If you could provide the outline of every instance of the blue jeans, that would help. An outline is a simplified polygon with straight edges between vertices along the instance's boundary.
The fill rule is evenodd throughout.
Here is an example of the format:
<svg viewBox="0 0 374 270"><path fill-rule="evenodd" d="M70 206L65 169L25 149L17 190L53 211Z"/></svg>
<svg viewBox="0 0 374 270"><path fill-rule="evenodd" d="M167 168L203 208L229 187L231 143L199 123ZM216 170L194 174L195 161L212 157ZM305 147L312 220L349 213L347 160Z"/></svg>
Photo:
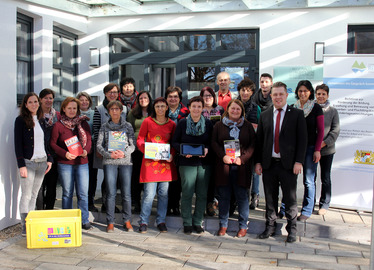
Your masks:
<svg viewBox="0 0 374 270"><path fill-rule="evenodd" d="M334 154L330 154L332 155L321 156L320 162L321 174L321 195L319 201L319 208L322 209L328 209L330 204L331 196L331 170Z"/></svg>
<svg viewBox="0 0 374 270"><path fill-rule="evenodd" d="M107 192L106 203L107 211L106 209L107 218L107 224L114 224L114 217L116 201L117 187L117 176L119 176L120 186L121 190L122 204L122 215L124 223L131 220L131 185L132 165L104 165L104 171L106 188Z"/></svg>
<svg viewBox="0 0 374 270"><path fill-rule="evenodd" d="M303 174L304 192L303 204L301 212L301 214L305 216L310 217L313 211L315 203L315 189L316 191L315 177L318 163L313 162L313 156L315 147L313 146L308 146L305 158L303 170Z"/></svg>
<svg viewBox="0 0 374 270"><path fill-rule="evenodd" d="M62 187L62 209L73 209L73 197L74 187L75 185L78 203L78 207L82 213L82 224L86 224L89 223L88 200L89 174L89 169L88 164L74 165L70 165L66 164L58 163L58 169L61 183Z"/></svg>
<svg viewBox="0 0 374 270"><path fill-rule="evenodd" d="M143 195L141 211L140 216L140 224L147 224L148 226L149 221L149 217L151 213L153 201L157 191L157 211L156 224L165 223L168 201L168 194L169 182L152 182L150 183L144 183L144 191Z"/></svg>
<svg viewBox="0 0 374 270"><path fill-rule="evenodd" d="M255 195L253 194L259 195L259 175L254 172L253 174L253 178L251 190L251 195Z"/></svg>
<svg viewBox="0 0 374 270"><path fill-rule="evenodd" d="M238 185L237 183L238 175L238 171L234 169L230 168L229 179L229 184L225 186L218 186L219 202L219 213L220 227L228 228L228 223L230 203L231 195L233 189L235 195L238 207L239 215L238 219L239 225L239 229L248 229L247 225L249 213L249 205L248 192L247 188Z"/></svg>

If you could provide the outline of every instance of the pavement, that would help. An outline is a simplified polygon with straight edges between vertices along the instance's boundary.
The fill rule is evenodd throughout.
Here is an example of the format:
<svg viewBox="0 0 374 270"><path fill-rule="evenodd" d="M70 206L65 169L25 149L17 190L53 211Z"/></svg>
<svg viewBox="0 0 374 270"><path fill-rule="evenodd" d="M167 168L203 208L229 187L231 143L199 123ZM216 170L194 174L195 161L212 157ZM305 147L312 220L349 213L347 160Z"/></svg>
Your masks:
<svg viewBox="0 0 374 270"><path fill-rule="evenodd" d="M265 223L264 214L264 202L262 198L258 209L250 211L248 235L242 239L234 237L238 228L236 214L230 221L227 235L220 237L215 236L219 226L218 217L206 217L204 224L206 232L200 235L193 233L187 236L183 232L182 218L178 217L168 216L166 221L168 228L168 233L160 233L154 224L155 216L153 212L147 234L138 234L138 215L133 215L132 222L135 232L125 232L122 228L121 216L116 213L116 223L114 233L106 233L105 214L98 212L89 214L94 229L82 232L82 246L72 248L26 249L26 237L16 236L0 243L0 270L7 269L67 270L134 269L144 270L149 269L226 269L230 270L241 269L246 270L325 269L354 270L369 269L370 259L372 213L330 208L325 217L314 214L305 222L298 222L297 242L289 244L285 242L287 234L285 230L286 223L285 219L279 220L278 225L277 235L264 240L258 239L258 235L264 230ZM58 201L55 208L62 204Z"/></svg>

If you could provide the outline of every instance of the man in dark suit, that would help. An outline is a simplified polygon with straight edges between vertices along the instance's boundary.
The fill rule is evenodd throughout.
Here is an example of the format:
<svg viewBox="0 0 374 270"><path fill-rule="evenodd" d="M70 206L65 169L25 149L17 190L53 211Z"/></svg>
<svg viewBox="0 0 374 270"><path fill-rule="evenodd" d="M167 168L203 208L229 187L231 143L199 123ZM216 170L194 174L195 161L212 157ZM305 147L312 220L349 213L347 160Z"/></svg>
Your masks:
<svg viewBox="0 0 374 270"><path fill-rule="evenodd" d="M286 229L288 233L287 242L295 242L297 229L296 223L297 213L297 202L296 198L297 180L297 175L301 173L307 145L307 131L305 119L302 110L287 106L287 86L281 82L275 82L271 91L271 96L273 104L270 108L261 114L257 131L256 150L255 160L256 164L255 169L257 174L263 174L263 180L266 204L266 228L264 232L258 236L261 240L275 234L278 205L279 186L281 186L287 221Z"/></svg>

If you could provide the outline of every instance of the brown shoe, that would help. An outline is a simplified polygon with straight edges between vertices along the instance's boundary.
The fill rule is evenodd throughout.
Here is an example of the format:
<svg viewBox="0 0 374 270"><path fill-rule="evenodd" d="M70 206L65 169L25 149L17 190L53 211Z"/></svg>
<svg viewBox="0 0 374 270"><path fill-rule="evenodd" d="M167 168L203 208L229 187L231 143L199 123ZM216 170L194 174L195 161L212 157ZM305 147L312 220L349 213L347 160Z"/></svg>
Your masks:
<svg viewBox="0 0 374 270"><path fill-rule="evenodd" d="M108 224L106 229L107 233L113 233L114 231L114 225L112 224Z"/></svg>
<svg viewBox="0 0 374 270"><path fill-rule="evenodd" d="M247 232L247 229L240 229L237 234L236 237L240 238L245 236Z"/></svg>
<svg viewBox="0 0 374 270"><path fill-rule="evenodd" d="M327 213L327 209L322 208L318 210L318 215L325 215Z"/></svg>
<svg viewBox="0 0 374 270"><path fill-rule="evenodd" d="M125 231L129 232L133 232L133 228L130 222L131 221L126 221L124 225L123 226Z"/></svg>
<svg viewBox="0 0 374 270"><path fill-rule="evenodd" d="M224 236L226 234L227 228L225 227L220 227L219 231L217 232L217 236Z"/></svg>

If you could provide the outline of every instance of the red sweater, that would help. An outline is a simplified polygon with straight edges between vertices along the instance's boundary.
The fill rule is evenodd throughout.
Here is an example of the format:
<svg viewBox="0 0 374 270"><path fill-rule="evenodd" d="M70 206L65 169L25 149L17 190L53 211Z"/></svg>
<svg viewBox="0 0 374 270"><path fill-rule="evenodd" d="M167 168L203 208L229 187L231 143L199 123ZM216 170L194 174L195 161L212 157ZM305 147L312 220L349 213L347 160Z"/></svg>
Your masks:
<svg viewBox="0 0 374 270"><path fill-rule="evenodd" d="M147 117L143 122L140 128L139 134L137 140L137 146L140 151L144 153L145 146L145 142L160 143L166 143L170 144L176 127L176 125L173 121L169 119L166 123L161 125L156 123L151 117ZM140 183L155 182L163 182L172 181L177 179L177 172L173 161L170 163L164 160L155 161L151 159L145 159L143 155L143 157L140 175ZM171 148L171 153L175 158L175 150Z"/></svg>
<svg viewBox="0 0 374 270"><path fill-rule="evenodd" d="M71 138L75 135L78 137L78 129L76 128L73 130L67 128L58 120L53 127L51 135L50 144L51 147L57 155L57 159L58 163L66 164L71 165L80 165L89 163L87 157L84 158L80 156L73 160L68 160L65 155L68 151L67 147L64 140ZM91 136L89 124L85 121L82 122L82 127L85 131L87 135L87 143L84 149L89 153L91 149Z"/></svg>

